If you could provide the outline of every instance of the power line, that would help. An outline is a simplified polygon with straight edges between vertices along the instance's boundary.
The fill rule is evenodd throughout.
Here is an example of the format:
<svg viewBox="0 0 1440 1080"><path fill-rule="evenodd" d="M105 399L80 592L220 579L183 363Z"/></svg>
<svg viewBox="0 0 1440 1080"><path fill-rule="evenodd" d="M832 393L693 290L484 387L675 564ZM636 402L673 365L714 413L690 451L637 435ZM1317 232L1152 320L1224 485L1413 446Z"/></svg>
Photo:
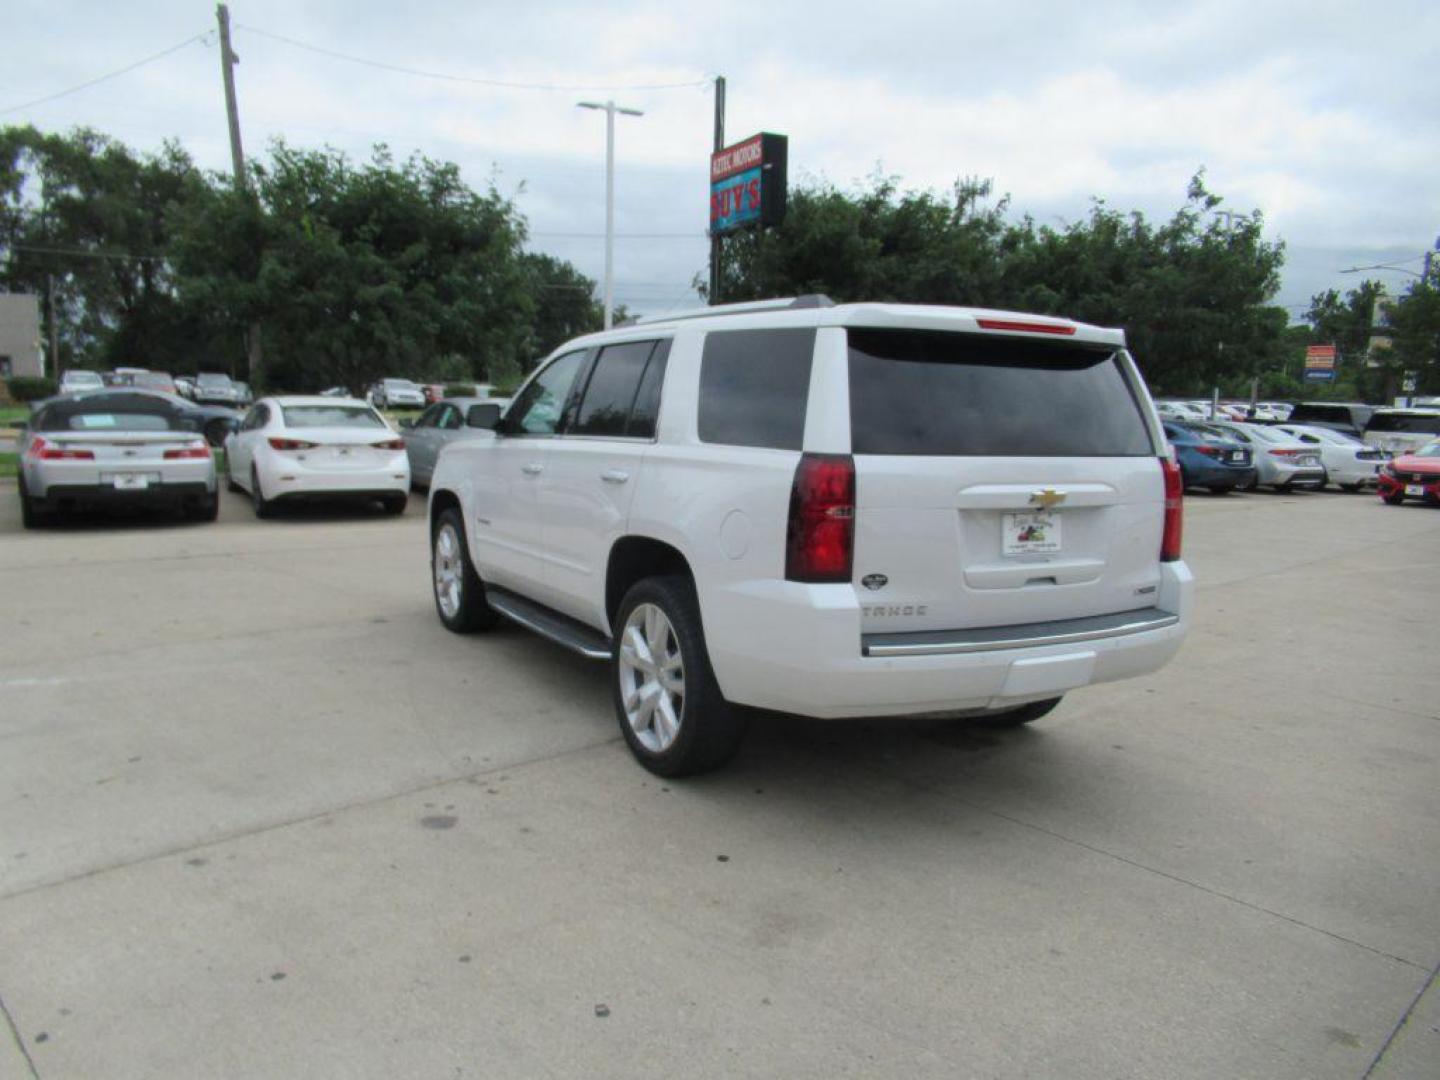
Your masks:
<svg viewBox="0 0 1440 1080"><path fill-rule="evenodd" d="M360 57L308 43L243 24L235 24L237 30L278 41L303 50L382 70L437 80L508 89L573 92L584 91L653 91L708 86L708 78L673 83L653 84L571 85L519 82L456 75L422 70L396 64Z"/></svg>
<svg viewBox="0 0 1440 1080"><path fill-rule="evenodd" d="M205 39L210 35L206 32L194 35L166 49L117 70L64 90L15 106L0 110L0 116L6 115L52 101L88 88L132 71L138 68L176 52L189 45Z"/></svg>
<svg viewBox="0 0 1440 1080"><path fill-rule="evenodd" d="M676 232L672 233L616 233L614 239L707 239L707 234L703 232ZM536 232L528 234L533 238L554 239L604 239L605 233L552 232Z"/></svg>

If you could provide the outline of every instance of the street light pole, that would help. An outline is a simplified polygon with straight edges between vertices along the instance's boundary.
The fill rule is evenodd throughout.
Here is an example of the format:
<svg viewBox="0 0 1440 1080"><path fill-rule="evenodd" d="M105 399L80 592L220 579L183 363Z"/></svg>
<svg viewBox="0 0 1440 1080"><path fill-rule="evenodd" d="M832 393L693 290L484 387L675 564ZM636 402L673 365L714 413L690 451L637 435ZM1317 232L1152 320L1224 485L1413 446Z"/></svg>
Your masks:
<svg viewBox="0 0 1440 1080"><path fill-rule="evenodd" d="M613 321L613 256L614 234L614 169L615 117L616 113L632 116L642 116L644 111L617 106L612 99L603 103L583 102L577 103L578 107L603 111L607 113L606 172L606 215L604 293L604 329L610 329Z"/></svg>

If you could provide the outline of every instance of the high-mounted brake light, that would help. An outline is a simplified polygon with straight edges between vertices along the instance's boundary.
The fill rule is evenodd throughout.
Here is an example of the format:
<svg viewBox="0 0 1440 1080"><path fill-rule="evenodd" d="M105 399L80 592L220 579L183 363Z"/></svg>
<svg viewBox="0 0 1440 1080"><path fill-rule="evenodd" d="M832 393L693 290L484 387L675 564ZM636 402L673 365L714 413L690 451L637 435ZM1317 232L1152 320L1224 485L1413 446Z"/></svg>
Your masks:
<svg viewBox="0 0 1440 1080"><path fill-rule="evenodd" d="M268 437L268 443L273 449L283 451L294 451L312 449L318 444L307 441L277 437Z"/></svg>
<svg viewBox="0 0 1440 1080"><path fill-rule="evenodd" d="M405 449L405 443L403 438L396 438L391 440L383 441L372 444L375 448L390 450L401 450Z"/></svg>
<svg viewBox="0 0 1440 1080"><path fill-rule="evenodd" d="M52 443L38 436L32 442L28 452L33 459L40 460L94 460L94 454L92 450L79 448L67 447L61 444Z"/></svg>
<svg viewBox="0 0 1440 1080"><path fill-rule="evenodd" d="M207 459L211 457L211 452L208 444L201 439L181 447L164 450L163 459L168 460L199 459Z"/></svg>
<svg viewBox="0 0 1440 1080"><path fill-rule="evenodd" d="M1073 336L1076 332L1076 327L1070 324L979 318L976 323L981 329L1001 331L1039 333L1066 336Z"/></svg>
<svg viewBox="0 0 1440 1080"><path fill-rule="evenodd" d="M1179 465L1167 458L1161 458L1164 487L1164 522L1160 557L1162 561L1178 561L1181 556L1183 525L1183 480Z"/></svg>
<svg viewBox="0 0 1440 1080"><path fill-rule="evenodd" d="M803 454L795 472L792 488L787 529L786 580L811 583L848 582L852 576L855 508L855 472L853 460L849 455Z"/></svg>

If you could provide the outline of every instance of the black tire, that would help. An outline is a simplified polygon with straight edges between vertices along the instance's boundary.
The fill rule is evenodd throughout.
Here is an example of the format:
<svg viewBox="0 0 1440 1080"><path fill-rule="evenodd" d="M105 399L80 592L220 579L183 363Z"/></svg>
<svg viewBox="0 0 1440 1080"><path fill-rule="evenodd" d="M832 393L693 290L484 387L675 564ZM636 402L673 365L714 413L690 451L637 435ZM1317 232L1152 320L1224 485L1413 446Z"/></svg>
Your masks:
<svg viewBox="0 0 1440 1080"><path fill-rule="evenodd" d="M1062 696L1034 702L1011 709L988 714L975 718L975 722L987 727L1000 728L1018 727L1038 719L1050 713L1061 702Z"/></svg>
<svg viewBox="0 0 1440 1080"><path fill-rule="evenodd" d="M432 531L431 549L432 591L440 621L450 632L467 633L492 628L501 618L487 603L483 583L474 567L469 554L462 516L458 509L452 507L445 510L436 518ZM442 601L441 579L435 570L441 559L442 534L451 529L458 552L458 582L459 594L453 612L447 614L446 606Z"/></svg>
<svg viewBox="0 0 1440 1080"><path fill-rule="evenodd" d="M50 523L50 516L36 509L27 489L22 472L18 477L18 492L21 505L21 520L23 529L31 529L41 527Z"/></svg>
<svg viewBox="0 0 1440 1080"><path fill-rule="evenodd" d="M1229 493L1233 490L1233 486L1225 485L1211 485L1208 489L1211 494L1217 496L1225 495Z"/></svg>
<svg viewBox="0 0 1440 1080"><path fill-rule="evenodd" d="M408 498L405 494L386 497L383 501L384 512L389 515L395 516L399 516L403 514L407 506Z"/></svg>
<svg viewBox="0 0 1440 1080"><path fill-rule="evenodd" d="M706 772L721 766L737 752L746 728L745 713L730 706L722 695L709 660L694 583L686 576L671 575L645 578L631 587L619 605L614 624L616 628L611 667L612 693L617 720L627 744L642 767L662 777L678 777ZM626 645L625 629L632 614L643 605L654 605L670 625L666 645L673 643L676 650L667 654L678 658L683 688L679 695L678 722L671 741L661 749L645 745L657 737L653 724L638 733L627 716L625 696L636 688L637 673L622 663L622 650ZM666 690L671 715L675 713L675 694Z"/></svg>
<svg viewBox="0 0 1440 1080"><path fill-rule="evenodd" d="M1405 497L1403 493L1398 493L1391 495L1382 495L1382 500L1389 505L1399 505L1403 502Z"/></svg>
<svg viewBox="0 0 1440 1080"><path fill-rule="evenodd" d="M1354 493L1361 490L1362 485L1357 483L1353 483L1351 484L1340 484L1339 486L1343 492Z"/></svg>
<svg viewBox="0 0 1440 1080"><path fill-rule="evenodd" d="M1294 489L1292 481L1280 484L1276 484L1272 486L1275 492L1281 494L1291 494Z"/></svg>
<svg viewBox="0 0 1440 1080"><path fill-rule="evenodd" d="M256 518L265 519L273 517L275 512L275 502L264 497L257 471L252 466L251 481L251 497L252 505Z"/></svg>
<svg viewBox="0 0 1440 1080"><path fill-rule="evenodd" d="M185 516L190 520L202 522L213 522L218 518L219 504L219 496L215 493L185 507Z"/></svg>

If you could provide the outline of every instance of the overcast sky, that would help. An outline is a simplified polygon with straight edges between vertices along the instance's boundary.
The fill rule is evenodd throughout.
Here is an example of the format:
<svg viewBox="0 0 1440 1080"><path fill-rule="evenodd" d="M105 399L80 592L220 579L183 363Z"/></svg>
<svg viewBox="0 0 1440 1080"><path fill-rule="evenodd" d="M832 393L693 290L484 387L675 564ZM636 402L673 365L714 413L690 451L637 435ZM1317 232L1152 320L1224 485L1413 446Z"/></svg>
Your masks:
<svg viewBox="0 0 1440 1080"><path fill-rule="evenodd" d="M714 75L728 79L727 142L764 130L789 135L791 177L819 177L846 187L882 169L909 187L948 188L959 176L989 177L1018 213L1056 226L1086 214L1092 196L1160 220L1181 204L1189 177L1200 166L1229 210L1263 210L1268 235L1288 246L1280 302L1298 317L1315 291L1358 284L1348 266L1395 262L1415 272L1440 231L1440 3L1389 3L1125 2L876 2L560 3L292 2L237 0L231 5L242 133L248 153L261 153L273 137L309 147L327 144L363 158L376 141L458 163L474 187L494 181L530 222L531 247L569 260L598 281L603 271L605 117L574 104L609 97L646 115L617 119L616 299L645 314L696 304L690 280L705 271ZM216 27L213 3L140 0L124 3L7 0L0 47L0 124L28 122L49 131L87 124L144 150L174 136L206 168L230 167L217 48L213 34L115 78L41 104L24 104L125 67ZM325 55L314 49L466 79L540 85L540 90L426 78ZM1400 270L1369 272L1398 292L1413 278Z"/></svg>

